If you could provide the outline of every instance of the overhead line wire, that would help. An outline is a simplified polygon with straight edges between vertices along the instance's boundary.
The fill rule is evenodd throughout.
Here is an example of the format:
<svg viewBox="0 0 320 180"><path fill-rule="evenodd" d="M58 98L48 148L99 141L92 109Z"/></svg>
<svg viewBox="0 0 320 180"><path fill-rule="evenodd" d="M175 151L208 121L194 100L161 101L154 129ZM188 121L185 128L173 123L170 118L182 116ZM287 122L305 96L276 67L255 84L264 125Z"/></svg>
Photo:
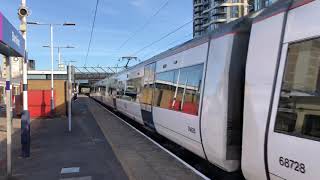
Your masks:
<svg viewBox="0 0 320 180"><path fill-rule="evenodd" d="M130 37L125 40L119 47L117 50L117 51L124 47L128 42L132 39L141 31L145 28L151 23L153 18L158 15L161 11L162 10L167 6L170 0L167 0L152 16L138 29L132 33Z"/></svg>
<svg viewBox="0 0 320 180"><path fill-rule="evenodd" d="M171 48L173 47L169 47L172 45L185 39L185 38L191 36L189 35L193 35L193 32L190 33L186 35L181 38L179 38L179 39L169 43L167 46L170 48ZM164 51L165 48L161 48L161 49L159 48L155 51L152 51L146 54L141 58L144 59L152 54L158 54L159 51ZM157 52L155 53L153 52Z"/></svg>
<svg viewBox="0 0 320 180"><path fill-rule="evenodd" d="M181 41L190 36L193 35L193 32L190 33L184 36L180 39L174 41L168 44L168 46L170 46L178 42ZM170 48L171 48L172 47L170 47Z"/></svg>
<svg viewBox="0 0 320 180"><path fill-rule="evenodd" d="M155 44L166 38L171 35L183 28L189 24L193 22L193 20L191 20L175 29L172 31L166 34L157 40L152 42L149 44L140 49L134 53L133 54L133 55L137 55L138 54L147 48L150 47Z"/></svg>
<svg viewBox="0 0 320 180"><path fill-rule="evenodd" d="M85 62L84 66L86 66L90 50L92 41L93 33L95 25L97 13L98 8L99 4L99 0L96 0L96 4L95 9L94 16L91 29L90 38L87 50Z"/></svg>

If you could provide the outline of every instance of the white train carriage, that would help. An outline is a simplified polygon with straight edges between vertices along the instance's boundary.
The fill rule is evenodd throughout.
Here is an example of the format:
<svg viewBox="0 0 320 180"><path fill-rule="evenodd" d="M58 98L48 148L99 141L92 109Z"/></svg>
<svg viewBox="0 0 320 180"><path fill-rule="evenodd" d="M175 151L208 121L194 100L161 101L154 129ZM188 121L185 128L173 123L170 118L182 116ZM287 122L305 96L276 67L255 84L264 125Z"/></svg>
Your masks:
<svg viewBox="0 0 320 180"><path fill-rule="evenodd" d="M320 0L282 0L268 8L258 12L258 16L252 19L253 15L238 20L223 26L211 34L185 43L180 46L169 50L97 84L97 86L105 85L105 93L99 94L105 96L106 104L127 115L131 118L182 146L226 171L230 172L238 170L240 166L246 179L252 180L301 179L316 180L320 178L320 165L317 153L320 149L320 81L320 12ZM102 101L98 94L97 99Z"/></svg>
<svg viewBox="0 0 320 180"><path fill-rule="evenodd" d="M249 18L243 18L227 25L222 29L202 38L192 40L182 45L167 51L149 60L117 74L106 80L97 83L96 86L101 90L101 85L106 85L105 91L99 94L105 94L104 99L109 99L108 105L112 104L117 110L153 130L227 171L239 170L241 149L242 114L244 83L244 71L251 23ZM102 101L100 96L95 99Z"/></svg>
<svg viewBox="0 0 320 180"><path fill-rule="evenodd" d="M103 98L103 102L107 105L115 110L116 110L116 97L117 93L116 86L117 86L116 82L114 78L110 78L106 80L105 79L104 85L106 89L105 90L104 96Z"/></svg>
<svg viewBox="0 0 320 180"><path fill-rule="evenodd" d="M117 91L119 92L116 99L116 109L130 117L136 121L141 124L144 124L143 121L141 112L140 103L139 97L142 89L141 84L144 74L144 69L142 65L141 67L137 67L121 73L117 75L114 77L116 80L118 84Z"/></svg>
<svg viewBox="0 0 320 180"><path fill-rule="evenodd" d="M107 80L105 80L97 82L91 91L90 94L91 97L97 99L99 101L103 102L103 98L105 95L105 89L106 87L104 83Z"/></svg>
<svg viewBox="0 0 320 180"><path fill-rule="evenodd" d="M242 170L245 177L251 180L262 179L315 180L320 179L320 158L319 154L320 148L320 68L320 1L301 0L290 1L284 0L275 4L254 20L252 27L246 69L243 137L242 154Z"/></svg>

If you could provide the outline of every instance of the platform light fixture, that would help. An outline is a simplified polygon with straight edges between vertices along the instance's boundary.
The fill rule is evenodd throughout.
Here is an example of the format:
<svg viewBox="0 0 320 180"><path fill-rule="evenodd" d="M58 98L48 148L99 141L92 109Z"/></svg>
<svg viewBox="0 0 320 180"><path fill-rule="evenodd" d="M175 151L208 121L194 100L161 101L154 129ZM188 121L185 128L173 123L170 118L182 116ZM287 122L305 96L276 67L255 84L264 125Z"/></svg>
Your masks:
<svg viewBox="0 0 320 180"><path fill-rule="evenodd" d="M53 27L56 26L75 26L76 24L74 23L66 22L62 24L46 23L42 23L34 21L35 22L27 22L28 25L40 25L49 26L50 28L50 40L51 58L51 97L50 102L51 100L51 113L53 116L54 112L54 86L53 71L54 67L53 66L54 62L53 51L54 47L53 42Z"/></svg>

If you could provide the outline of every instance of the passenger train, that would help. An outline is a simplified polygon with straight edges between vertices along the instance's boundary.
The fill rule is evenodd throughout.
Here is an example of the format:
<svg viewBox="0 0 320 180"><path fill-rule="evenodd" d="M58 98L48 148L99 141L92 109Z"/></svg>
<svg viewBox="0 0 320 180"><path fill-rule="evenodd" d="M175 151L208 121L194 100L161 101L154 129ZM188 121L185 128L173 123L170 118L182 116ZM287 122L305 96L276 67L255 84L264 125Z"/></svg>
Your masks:
<svg viewBox="0 0 320 180"><path fill-rule="evenodd" d="M320 180L320 117L320 0L281 0L267 8L222 26L210 34L202 37L191 40L97 83L91 93L92 97L130 117L137 122L171 140L213 164L228 172L233 172L241 169L245 178L249 180L277 180L281 179L298 180Z"/></svg>

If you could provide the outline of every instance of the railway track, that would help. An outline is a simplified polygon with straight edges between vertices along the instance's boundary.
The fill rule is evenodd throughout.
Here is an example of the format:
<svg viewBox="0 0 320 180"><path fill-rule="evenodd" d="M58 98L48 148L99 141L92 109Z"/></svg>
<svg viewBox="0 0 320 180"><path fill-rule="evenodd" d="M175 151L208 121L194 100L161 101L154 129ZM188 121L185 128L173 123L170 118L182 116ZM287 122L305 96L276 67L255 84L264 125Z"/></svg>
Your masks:
<svg viewBox="0 0 320 180"><path fill-rule="evenodd" d="M231 173L226 172L204 160L186 149L166 138L162 136L134 121L120 112L118 112L99 101L93 98L92 99L103 107L108 111L117 117L126 124L137 131L137 132L141 134L161 148L186 166L204 179L221 180L243 180L245 179L240 171Z"/></svg>

